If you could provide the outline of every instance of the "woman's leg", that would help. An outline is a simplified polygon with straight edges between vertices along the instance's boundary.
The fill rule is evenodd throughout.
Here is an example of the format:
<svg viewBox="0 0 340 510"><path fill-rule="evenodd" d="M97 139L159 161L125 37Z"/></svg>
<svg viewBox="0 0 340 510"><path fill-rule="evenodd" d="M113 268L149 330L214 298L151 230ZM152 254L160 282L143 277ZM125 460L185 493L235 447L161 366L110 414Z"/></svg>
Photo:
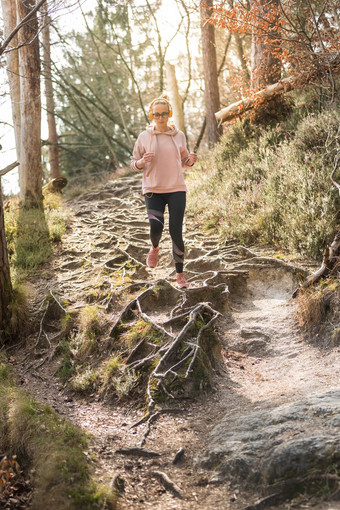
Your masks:
<svg viewBox="0 0 340 510"><path fill-rule="evenodd" d="M184 251L184 245L182 233L184 215L186 203L186 192L182 191L179 191L168 194L169 224L169 230L172 241L173 249L173 257L175 261L176 273L183 273Z"/></svg>
<svg viewBox="0 0 340 510"><path fill-rule="evenodd" d="M166 202L161 194L153 194L150 199L144 195L150 227L150 237L152 244L154 248L158 247L159 242L161 238L164 226L164 213Z"/></svg>

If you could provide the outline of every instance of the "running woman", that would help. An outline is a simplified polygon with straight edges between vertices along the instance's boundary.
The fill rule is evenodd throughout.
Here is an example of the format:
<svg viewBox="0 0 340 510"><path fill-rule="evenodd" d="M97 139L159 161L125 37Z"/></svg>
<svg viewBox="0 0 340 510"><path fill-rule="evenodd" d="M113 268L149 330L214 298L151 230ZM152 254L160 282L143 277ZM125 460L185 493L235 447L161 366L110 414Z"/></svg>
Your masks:
<svg viewBox="0 0 340 510"><path fill-rule="evenodd" d="M183 273L184 253L184 245L182 233L183 222L186 203L186 196L187 188L184 181L183 168L193 166L197 159L197 154L188 152L184 133L177 129L169 120L173 113L171 104L166 98L160 97L150 103L149 114L152 124L140 134L135 144L131 164L132 168L138 171L143 171L142 190L145 200L150 226L150 238L152 245L147 257L147 266L154 268L158 265L159 244L164 226L164 213L166 205L168 205L169 217L169 230L172 241L172 248L176 271L176 280L179 288L188 288L189 285Z"/></svg>

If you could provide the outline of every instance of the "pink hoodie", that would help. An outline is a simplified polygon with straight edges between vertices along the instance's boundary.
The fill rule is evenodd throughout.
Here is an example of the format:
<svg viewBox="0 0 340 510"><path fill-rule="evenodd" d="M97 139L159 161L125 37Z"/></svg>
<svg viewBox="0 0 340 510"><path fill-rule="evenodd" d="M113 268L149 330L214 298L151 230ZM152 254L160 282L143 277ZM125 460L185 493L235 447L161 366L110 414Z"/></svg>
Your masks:
<svg viewBox="0 0 340 510"><path fill-rule="evenodd" d="M131 162L131 166L134 170L141 171L136 165L136 161L142 158L145 152L155 152L155 159L150 163L145 163L143 170L142 193L169 193L177 191L188 191L184 181L182 168L185 168L189 155L186 144L185 135L174 126L169 127L168 131L164 132L157 131L153 126L148 126L147 129L140 134L135 144Z"/></svg>

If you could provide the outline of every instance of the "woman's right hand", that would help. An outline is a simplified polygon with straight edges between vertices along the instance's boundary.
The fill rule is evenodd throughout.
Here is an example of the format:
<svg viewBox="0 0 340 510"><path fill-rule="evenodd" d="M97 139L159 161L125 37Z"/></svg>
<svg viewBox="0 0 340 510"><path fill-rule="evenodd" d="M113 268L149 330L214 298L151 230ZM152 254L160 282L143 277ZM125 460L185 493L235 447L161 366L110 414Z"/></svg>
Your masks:
<svg viewBox="0 0 340 510"><path fill-rule="evenodd" d="M144 166L145 163L151 163L155 156L155 153L153 152L146 152L141 159L137 160L136 163L138 169L142 170Z"/></svg>
<svg viewBox="0 0 340 510"><path fill-rule="evenodd" d="M142 164L147 163L148 163L152 162L155 156L155 153L153 152L145 152L142 159Z"/></svg>

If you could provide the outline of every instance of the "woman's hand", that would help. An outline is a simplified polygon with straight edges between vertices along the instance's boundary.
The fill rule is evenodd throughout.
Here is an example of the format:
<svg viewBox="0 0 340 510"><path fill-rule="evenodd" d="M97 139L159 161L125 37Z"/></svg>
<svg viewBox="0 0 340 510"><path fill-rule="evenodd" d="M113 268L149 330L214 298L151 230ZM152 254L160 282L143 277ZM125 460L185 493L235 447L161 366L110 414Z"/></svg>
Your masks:
<svg viewBox="0 0 340 510"><path fill-rule="evenodd" d="M141 159L137 161L137 167L141 168L142 169L145 163L149 163L152 162L155 156L155 153L153 152L146 152Z"/></svg>
<svg viewBox="0 0 340 510"><path fill-rule="evenodd" d="M197 160L197 154L192 152L193 153L189 153L189 156L188 156L186 164L189 166L193 166Z"/></svg>

